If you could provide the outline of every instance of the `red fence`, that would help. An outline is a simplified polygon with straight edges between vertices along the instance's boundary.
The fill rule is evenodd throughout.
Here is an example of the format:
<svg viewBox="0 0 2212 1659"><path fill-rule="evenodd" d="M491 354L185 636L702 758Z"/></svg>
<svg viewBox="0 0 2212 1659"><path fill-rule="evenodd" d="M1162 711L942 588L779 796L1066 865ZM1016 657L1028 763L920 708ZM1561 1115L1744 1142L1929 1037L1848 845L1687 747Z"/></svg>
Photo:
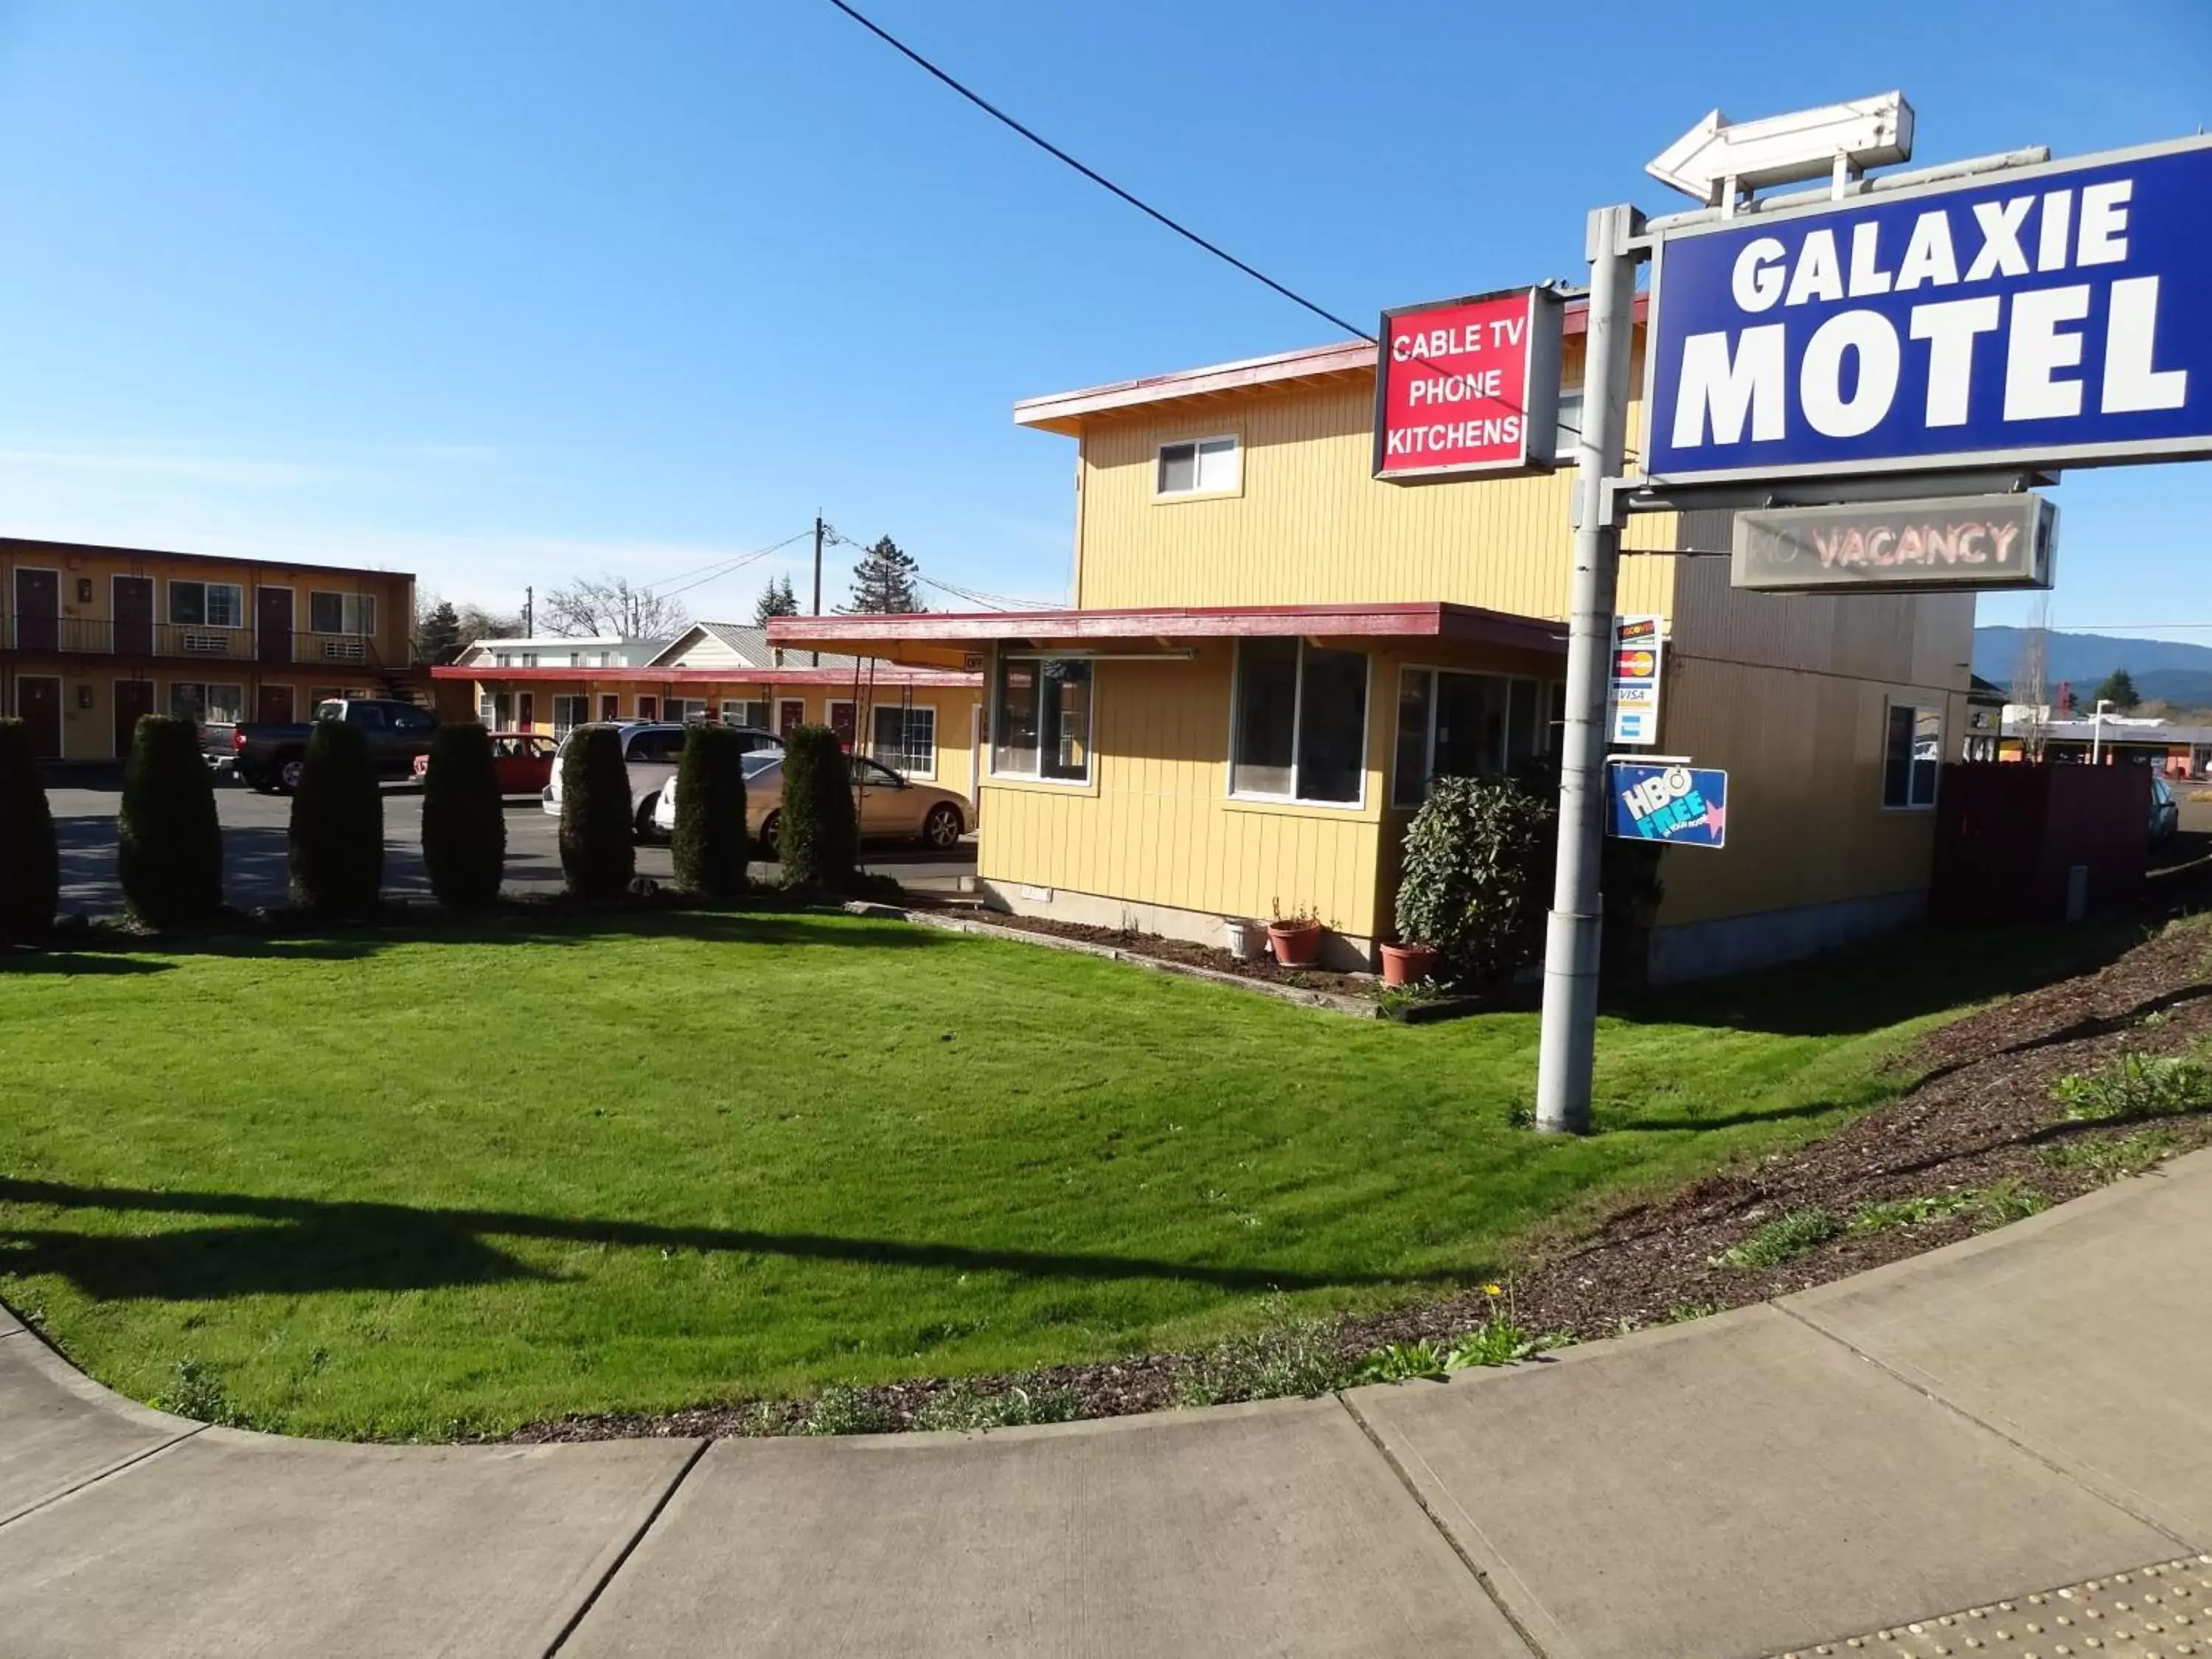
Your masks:
<svg viewBox="0 0 2212 1659"><path fill-rule="evenodd" d="M2087 908L2100 908L2133 899L2144 882L2148 866L2150 780L2148 769L2136 764L2103 766L1976 763L1946 765L1941 781L1930 905L1931 915L1946 921L1989 922L2064 920L2075 867L2086 870Z"/></svg>

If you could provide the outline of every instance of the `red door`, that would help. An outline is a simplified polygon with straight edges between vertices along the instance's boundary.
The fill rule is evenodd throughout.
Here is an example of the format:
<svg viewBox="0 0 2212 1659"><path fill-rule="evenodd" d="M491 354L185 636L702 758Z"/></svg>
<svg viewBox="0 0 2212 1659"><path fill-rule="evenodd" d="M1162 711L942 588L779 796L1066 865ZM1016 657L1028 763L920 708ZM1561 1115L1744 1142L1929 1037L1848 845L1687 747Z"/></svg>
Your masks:
<svg viewBox="0 0 2212 1659"><path fill-rule="evenodd" d="M518 694L516 720L518 730L527 733L534 729L534 693L526 691Z"/></svg>
<svg viewBox="0 0 2212 1659"><path fill-rule="evenodd" d="M118 655L146 659L153 653L155 629L155 596L153 578L139 576L118 576L113 582L114 623L114 650Z"/></svg>
<svg viewBox="0 0 2212 1659"><path fill-rule="evenodd" d="M256 720L264 723L288 724L294 720L295 693L293 686L279 684L264 684L258 688L256 709Z"/></svg>
<svg viewBox="0 0 2212 1659"><path fill-rule="evenodd" d="M58 759L61 756L61 682L58 678L23 676L18 679L18 702L19 713L26 724L34 757L40 759Z"/></svg>
<svg viewBox="0 0 2212 1659"><path fill-rule="evenodd" d="M119 757L130 755L139 717L154 713L155 686L149 680L118 681L113 684L113 753Z"/></svg>
<svg viewBox="0 0 2212 1659"><path fill-rule="evenodd" d="M16 647L24 651L53 651L58 648L58 575L55 571L18 568L15 574ZM56 683L56 708L58 714L58 686Z"/></svg>
<svg viewBox="0 0 2212 1659"><path fill-rule="evenodd" d="M290 663L293 659L294 595L290 588L258 587L256 599L257 656L263 662ZM289 688L285 688L286 696L289 696Z"/></svg>
<svg viewBox="0 0 2212 1659"><path fill-rule="evenodd" d="M777 731L779 735L787 738L804 721L805 702L799 699L787 699L780 701L778 707Z"/></svg>
<svg viewBox="0 0 2212 1659"><path fill-rule="evenodd" d="M832 701L829 706L829 722L838 740L840 747L848 754L854 751L856 735L856 719L854 704L849 701Z"/></svg>

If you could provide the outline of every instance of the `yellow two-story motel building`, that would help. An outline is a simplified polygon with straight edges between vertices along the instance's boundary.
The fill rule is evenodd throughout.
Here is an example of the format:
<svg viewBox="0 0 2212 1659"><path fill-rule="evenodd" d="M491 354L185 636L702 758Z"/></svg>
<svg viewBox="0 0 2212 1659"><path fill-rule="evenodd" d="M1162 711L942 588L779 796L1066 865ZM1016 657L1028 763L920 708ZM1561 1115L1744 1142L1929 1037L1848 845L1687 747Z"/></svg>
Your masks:
<svg viewBox="0 0 2212 1659"><path fill-rule="evenodd" d="M978 883L990 902L1012 911L1220 943L1223 920L1309 909L1326 924L1334 961L1364 964L1391 932L1400 846L1434 776L1515 772L1555 746L1564 701L1571 471L1407 488L1371 477L1375 348L1355 343L1031 399L1016 406L1017 422L1074 439L1078 456L1073 608L1045 612L791 618L770 624L776 646L832 647L921 667L981 668L988 678ZM1647 966L1659 980L1731 971L1806 953L1921 915L1930 875L1936 759L1958 756L1969 680L1973 596L1754 594L1732 589L1727 557L1668 556L1727 551L1728 514L1639 515L1627 531L1619 609L1668 621L1658 751L1730 773L1727 847L1667 849ZM1561 422L1577 422L1583 307L1566 310Z"/></svg>

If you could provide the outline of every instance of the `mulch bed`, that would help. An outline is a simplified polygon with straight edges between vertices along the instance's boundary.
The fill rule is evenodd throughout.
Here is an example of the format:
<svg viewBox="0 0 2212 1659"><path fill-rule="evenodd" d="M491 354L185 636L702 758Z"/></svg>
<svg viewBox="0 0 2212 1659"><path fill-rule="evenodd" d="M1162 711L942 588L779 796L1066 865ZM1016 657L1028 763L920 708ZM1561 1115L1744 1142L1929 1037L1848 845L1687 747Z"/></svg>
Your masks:
<svg viewBox="0 0 2212 1659"><path fill-rule="evenodd" d="M2106 1177L2081 1164L2053 1163L2050 1148L2121 1140L2146 1128L2142 1122L2062 1124L2050 1091L2057 1079L2106 1066L2125 1050L2155 1055L2184 1054L2212 1035L2212 930L2185 924L2167 928L2098 971L1997 1004L1929 1033L1900 1064L1923 1075L1909 1092L1824 1139L1714 1176L1679 1194L1615 1212L1586 1236L1520 1267L1509 1291L1516 1322L1528 1330L1586 1340L1812 1287L1972 1236L1975 1220L1958 1214L1866 1233L1844 1232L1777 1267L1736 1269L1716 1260L1765 1221L1796 1210L1819 1209L1843 1220L1869 1202L1953 1195L2009 1181L2055 1205L2104 1184ZM1072 1392L1082 1417L1119 1415L1171 1407L1197 1356L1164 1354L964 1382L965 1389L987 1397L1018 1385ZM598 1416L528 1425L513 1437L526 1442L788 1432L805 1425L809 1407L789 1401L722 1406L658 1416ZM1480 1289L1451 1298L1347 1319L1332 1333L1342 1353L1357 1357L1388 1343L1452 1337L1481 1324L1498 1304ZM914 1415L949 1385L934 1377L860 1390L854 1396L887 1428L912 1427ZM2212 1115L2157 1119L2173 1154L2212 1144Z"/></svg>

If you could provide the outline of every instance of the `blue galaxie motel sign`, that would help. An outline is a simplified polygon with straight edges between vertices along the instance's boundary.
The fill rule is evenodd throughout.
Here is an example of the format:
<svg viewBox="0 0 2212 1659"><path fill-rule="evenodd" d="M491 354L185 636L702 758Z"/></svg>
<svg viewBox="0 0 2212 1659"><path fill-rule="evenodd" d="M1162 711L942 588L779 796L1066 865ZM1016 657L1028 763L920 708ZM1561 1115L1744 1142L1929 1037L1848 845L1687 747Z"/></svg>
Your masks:
<svg viewBox="0 0 2212 1659"><path fill-rule="evenodd" d="M2212 456L2212 139L2199 138L1722 219L1666 233L1654 258L1646 478L1668 485L1990 466L2079 465Z"/></svg>

